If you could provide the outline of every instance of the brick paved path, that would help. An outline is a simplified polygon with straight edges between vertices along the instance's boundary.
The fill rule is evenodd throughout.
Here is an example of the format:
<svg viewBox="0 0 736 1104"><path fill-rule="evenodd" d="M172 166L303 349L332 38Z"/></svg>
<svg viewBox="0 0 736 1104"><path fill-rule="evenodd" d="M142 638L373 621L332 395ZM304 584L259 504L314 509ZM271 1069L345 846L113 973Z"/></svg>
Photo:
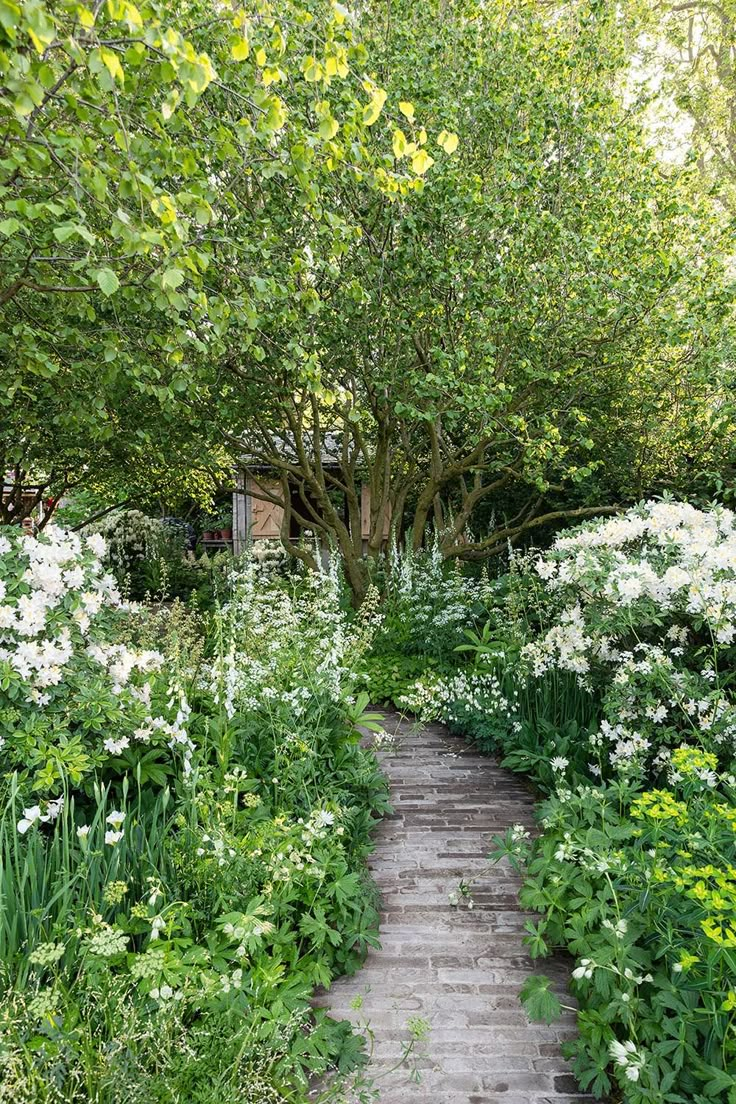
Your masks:
<svg viewBox="0 0 736 1104"><path fill-rule="evenodd" d="M593 1098L579 1094L560 1051L560 1041L574 1033L573 1015L552 1026L529 1024L517 993L532 968L558 980L562 992L568 964L546 959L532 967L521 941L526 915L519 911L517 899L518 880L506 862L493 866L486 862L489 838L517 822L532 826L533 798L517 776L505 771L436 724L420 728L391 716L387 721L387 731L396 731L397 749L381 758L390 781L394 814L379 825L371 868L382 893L381 950L370 953L363 968L354 977L338 979L324 999L336 1018L368 1021L376 1039L368 1074L376 1078L381 1104L578 1104ZM410 1039L406 1021L413 1016L425 1017L432 1026L418 1061L421 1083L412 1083L406 1066L381 1077L400 1058L402 1041ZM474 910L450 908L447 893L480 871L483 875L473 888ZM350 1008L354 997L364 997L360 1012Z"/></svg>

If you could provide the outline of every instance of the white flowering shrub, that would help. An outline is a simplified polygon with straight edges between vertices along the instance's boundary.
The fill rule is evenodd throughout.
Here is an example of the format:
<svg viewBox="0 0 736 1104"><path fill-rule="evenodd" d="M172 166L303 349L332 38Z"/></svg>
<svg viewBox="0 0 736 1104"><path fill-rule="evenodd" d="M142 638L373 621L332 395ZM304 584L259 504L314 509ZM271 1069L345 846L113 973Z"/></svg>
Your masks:
<svg viewBox="0 0 736 1104"><path fill-rule="evenodd" d="M378 618L374 591L357 619L348 616L336 570L278 581L254 561L233 570L229 603L211 618L182 608L126 607L104 562L105 540L51 530L36 541L12 530L0 537L0 772L0 978L6 1011L0 1029L4 1087L39 1086L39 1099L77 1099L79 1089L101 1101L114 1077L119 1100L211 1098L211 1085L242 1076L253 1101L302 1097L304 1085L359 1049L349 1028L312 1009L314 988L357 966L368 945L375 945L378 917L365 863L375 818L387 809L386 785L373 754L361 746L360 725L375 723L352 688L354 662L369 645ZM26 1044L53 1031L54 1051ZM151 1023L161 1040L160 1050L150 1051Z"/></svg>
<svg viewBox="0 0 736 1104"><path fill-rule="evenodd" d="M114 579L104 566L105 540L96 533L86 538L51 527L35 540L10 527L0 531L0 764L5 775L17 770L29 792L38 793L42 808L38 816L46 816L54 803L43 804L65 786L80 787L96 771L115 776L137 768L141 781L187 766L192 750L186 727L188 705L178 690L161 677L163 656L155 650L134 650L119 642L116 615L122 604Z"/></svg>
<svg viewBox="0 0 736 1104"><path fill-rule="evenodd" d="M512 828L495 853L528 868L521 904L543 914L538 925L529 925L527 942L534 957L565 946L576 956L571 983L580 1008L579 1037L569 1046L582 1090L634 1104L732 1100L736 1089L733 1017L736 1012L736 867L733 856L736 815L736 708L732 680L736 646L736 516L720 506L705 510L668 501L645 503L617 517L591 522L561 534L546 552L515 557L507 581L483 597L492 603L486 628L471 630L453 673L420 679L402 699L421 719L440 720L504 755L503 765L529 774L548 797L542 808L542 833L529 840ZM561 1008L551 979L530 977L520 995L532 1019L552 1020Z"/></svg>
<svg viewBox="0 0 736 1104"><path fill-rule="evenodd" d="M463 632L475 613L481 612L489 583L485 576L475 579L463 572L458 564L447 565L438 546L435 542L430 548L416 552L409 550L393 551L389 570L384 585L385 628L376 643L393 650L430 655L439 661L448 658L463 638Z"/></svg>
<svg viewBox="0 0 736 1104"><path fill-rule="evenodd" d="M170 517L161 519L148 516L137 510L115 510L94 523L93 529L105 538L106 546L105 561L113 573L122 592L127 596L138 601L150 599L165 600L175 597L188 598L196 589L207 604L214 598L212 591L217 589L217 561L218 557L210 557L200 562L185 554L193 528L180 519Z"/></svg>
<svg viewBox="0 0 736 1104"><path fill-rule="evenodd" d="M134 563L156 556L164 542L171 538L171 534L159 519L148 516L137 510L130 509L112 511L94 524L95 531L105 538L106 545L106 555L109 563L117 572L124 573L129 571ZM183 538L179 539L183 547Z"/></svg>
<svg viewBox="0 0 736 1104"><path fill-rule="evenodd" d="M470 737L482 736L484 740L496 738L501 740L520 729L517 691L504 688L497 674L463 670L447 676L429 675L415 682L397 703L423 721L438 721ZM482 719L481 730L477 731L478 719Z"/></svg>
<svg viewBox="0 0 736 1104"><path fill-rule="evenodd" d="M588 524L561 535L535 565L556 610L555 622L522 650L522 657L536 677L555 671L573 673L583 690L599 697L602 717L598 731L592 735L589 770L595 775L611 770L638 775L665 770L673 747L692 742L717 750L722 766L731 762L736 746L736 712L729 686L719 671L729 664L730 649L736 633L736 516L724 507L701 511L687 503L646 502L618 517Z"/></svg>
<svg viewBox="0 0 736 1104"><path fill-rule="evenodd" d="M614 518L590 522L561 534L547 551L514 556L508 576L482 595L490 609L484 628L472 627L452 672L419 679L401 699L421 719L440 720L503 756L503 766L529 774L547 797L541 809L541 832L530 839L511 828L493 855L526 868L521 905L543 914L538 924L528 926L527 944L535 958L563 946L576 956L571 983L579 1008L579 1037L569 1045L581 1089L630 1104L732 1103L736 1089L736 964L736 865L733 860L736 819L736 704L732 674L736 657L736 515L721 507L699 510L689 503L647 502ZM552 1021L561 1009L552 979L534 975L519 993L532 1019ZM457 905L470 884L463 881L450 902Z"/></svg>
<svg viewBox="0 0 736 1104"><path fill-rule="evenodd" d="M232 572L231 597L222 610L218 630L218 653L203 680L230 717L237 712L280 711L296 719L303 717L311 701L322 694L334 701L340 700L352 675L351 662L357 640L341 598L341 589L336 560L328 571L303 572L293 584L282 584L263 573L258 559L250 558Z"/></svg>

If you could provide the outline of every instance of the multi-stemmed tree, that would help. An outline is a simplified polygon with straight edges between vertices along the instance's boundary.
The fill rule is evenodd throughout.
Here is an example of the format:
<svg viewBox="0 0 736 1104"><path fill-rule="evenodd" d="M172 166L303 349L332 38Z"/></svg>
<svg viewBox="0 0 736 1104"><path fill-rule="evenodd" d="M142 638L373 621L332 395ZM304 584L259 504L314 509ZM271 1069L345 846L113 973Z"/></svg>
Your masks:
<svg viewBox="0 0 736 1104"><path fill-rule="evenodd" d="M665 167L646 145L637 115L623 100L628 40L615 6L580 2L549 10L532 3L506 7L455 0L427 5L363 5L362 21L377 74L405 115L392 134L393 165L400 166L420 148L437 157L421 195L393 201L350 178L334 178L334 204L351 228L352 240L333 255L299 259L304 286L314 299L286 328L278 316L241 344L227 364L247 462L256 477L266 467L279 477L258 493L282 507L285 539L294 519L337 544L356 594L363 586L360 483L371 486L370 554L378 555L388 524L418 547L432 522L445 556L476 558L496 553L551 523L609 508L612 489L626 496L677 483L679 456L700 463L715 447L722 329L729 301L721 270L720 227L688 172ZM293 369L295 350L314 365L314 385L299 381ZM265 397L257 366L263 356L271 369Z"/></svg>

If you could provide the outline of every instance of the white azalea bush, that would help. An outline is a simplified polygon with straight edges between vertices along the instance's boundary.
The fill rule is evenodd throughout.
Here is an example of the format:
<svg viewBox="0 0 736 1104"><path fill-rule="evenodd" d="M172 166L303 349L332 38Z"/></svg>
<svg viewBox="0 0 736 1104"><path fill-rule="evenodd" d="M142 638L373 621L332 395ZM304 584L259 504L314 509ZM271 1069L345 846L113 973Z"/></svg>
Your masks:
<svg viewBox="0 0 736 1104"><path fill-rule="evenodd" d="M119 641L118 623L122 603L115 581L102 564L106 544L99 534L85 538L51 527L35 540L10 527L0 533L0 765L4 773L17 771L29 794L37 794L44 817L48 811L45 804L65 783L82 788L96 771L111 777L138 768L141 780L187 767L193 748L187 732L188 703L180 689L161 677L164 656L152 649L136 650Z"/></svg>
<svg viewBox="0 0 736 1104"><path fill-rule="evenodd" d="M722 766L731 764L736 746L736 709L723 669L730 665L732 643L736 634L736 515L722 507L701 511L687 503L649 502L623 515L587 525L560 536L534 566L556 612L554 623L523 649L522 656L536 679L554 671L573 674L584 692L595 694L600 704L601 722L590 738L588 770L595 776L614 774L645 777L666 772L673 748L689 742L715 751Z"/></svg>

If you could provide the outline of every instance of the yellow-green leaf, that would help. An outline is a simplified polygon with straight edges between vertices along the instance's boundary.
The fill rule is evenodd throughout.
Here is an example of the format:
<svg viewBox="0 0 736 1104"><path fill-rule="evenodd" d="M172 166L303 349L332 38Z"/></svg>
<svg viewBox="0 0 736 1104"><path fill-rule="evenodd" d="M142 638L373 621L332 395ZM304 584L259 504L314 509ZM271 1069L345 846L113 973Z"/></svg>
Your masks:
<svg viewBox="0 0 736 1104"><path fill-rule="evenodd" d="M250 53L250 45L246 37L241 37L231 48L231 52L232 56L235 61L243 61L247 59Z"/></svg>
<svg viewBox="0 0 736 1104"><path fill-rule="evenodd" d="M393 150L395 158L400 159L406 154L407 148L407 144L405 134L399 129L395 129L393 136Z"/></svg>
<svg viewBox="0 0 736 1104"><path fill-rule="evenodd" d="M263 47L259 47L255 53L255 57L256 63L260 66L264 66L266 63L267 57L265 49Z"/></svg>
<svg viewBox="0 0 736 1104"><path fill-rule="evenodd" d="M185 277L180 268L173 266L165 270L162 277L162 287L169 289L175 289L183 283Z"/></svg>
<svg viewBox="0 0 736 1104"><path fill-rule="evenodd" d="M285 80L285 74L278 66L268 66L263 69L262 78L263 82L266 87L273 83Z"/></svg>
<svg viewBox="0 0 736 1104"><path fill-rule="evenodd" d="M413 121L415 116L415 110L413 104L407 101L401 101L398 106L400 111L409 121Z"/></svg>
<svg viewBox="0 0 736 1104"><path fill-rule="evenodd" d="M271 96L268 98L266 115L264 117L264 124L267 130L274 132L281 130L285 124L287 115L286 106L282 100L277 96Z"/></svg>
<svg viewBox="0 0 736 1104"><path fill-rule="evenodd" d="M76 8L76 15L82 27L86 29L91 29L95 23L95 15L91 10L81 5Z"/></svg>
<svg viewBox="0 0 736 1104"><path fill-rule="evenodd" d="M458 147L459 141L457 134L443 130L437 138L438 145L448 154L453 154Z"/></svg>
<svg viewBox="0 0 736 1104"><path fill-rule="evenodd" d="M173 90L163 102L161 106L161 111L162 117L166 122L170 119L177 107L180 99L180 95L178 90Z"/></svg>
<svg viewBox="0 0 736 1104"><path fill-rule="evenodd" d="M8 31L16 27L20 21L21 13L20 6L10 0L0 0L0 24Z"/></svg>
<svg viewBox="0 0 736 1104"><path fill-rule="evenodd" d="M309 82L317 82L322 78L323 72L322 67L315 57L310 55L305 58L302 63L302 72L305 79Z"/></svg>
<svg viewBox="0 0 736 1104"><path fill-rule="evenodd" d="M328 116L323 118L319 126L319 133L322 138L327 141L335 137L339 129L339 124L332 116Z"/></svg>
<svg viewBox="0 0 736 1104"><path fill-rule="evenodd" d="M55 39L56 27L46 8L39 4L23 3L23 11L26 21L28 33L38 53L42 54L47 46Z"/></svg>
<svg viewBox="0 0 736 1104"><path fill-rule="evenodd" d="M152 211L160 220L164 225L168 225L174 222L177 216L176 209L171 199L168 195L160 195L152 200L150 204Z"/></svg>
<svg viewBox="0 0 736 1104"><path fill-rule="evenodd" d="M412 171L418 175L423 175L434 163L434 159L423 149L419 149L412 155L411 164Z"/></svg>
<svg viewBox="0 0 736 1104"><path fill-rule="evenodd" d="M382 89L376 88L373 93L371 101L364 109L363 114L363 121L366 126L371 126L376 122L381 113L387 97L387 93Z"/></svg>
<svg viewBox="0 0 736 1104"><path fill-rule="evenodd" d="M15 233L22 225L18 219L14 217L9 217L0 222L0 233L8 237Z"/></svg>
<svg viewBox="0 0 736 1104"><path fill-rule="evenodd" d="M111 76L114 80L124 83L124 72L117 53L104 47L100 47L100 57Z"/></svg>

